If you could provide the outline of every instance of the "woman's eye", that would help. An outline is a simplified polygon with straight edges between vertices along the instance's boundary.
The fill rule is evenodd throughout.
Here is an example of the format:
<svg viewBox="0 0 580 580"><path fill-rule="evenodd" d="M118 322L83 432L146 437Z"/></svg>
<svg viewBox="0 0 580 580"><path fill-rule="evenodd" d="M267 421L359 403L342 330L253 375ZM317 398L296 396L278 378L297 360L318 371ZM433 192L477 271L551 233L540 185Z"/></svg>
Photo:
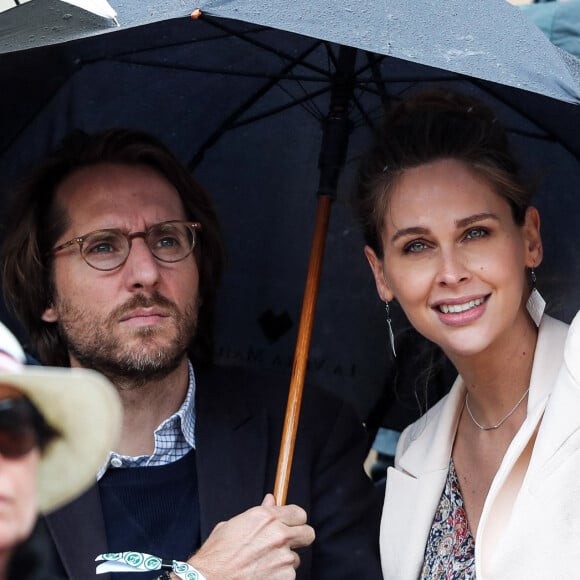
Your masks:
<svg viewBox="0 0 580 580"><path fill-rule="evenodd" d="M489 233L483 228L472 228L466 232L465 238L468 239L475 239L484 237Z"/></svg>
<svg viewBox="0 0 580 580"><path fill-rule="evenodd" d="M420 240L415 241L409 243L409 244L405 245L404 250L403 248L404 253L419 253L423 251L429 247L425 242Z"/></svg>

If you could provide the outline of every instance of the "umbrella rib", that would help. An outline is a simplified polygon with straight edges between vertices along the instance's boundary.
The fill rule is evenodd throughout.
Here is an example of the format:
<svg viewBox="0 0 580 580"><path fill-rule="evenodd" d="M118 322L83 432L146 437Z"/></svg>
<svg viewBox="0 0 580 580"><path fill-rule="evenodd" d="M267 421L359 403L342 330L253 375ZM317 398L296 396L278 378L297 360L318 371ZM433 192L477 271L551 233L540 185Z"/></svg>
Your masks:
<svg viewBox="0 0 580 580"><path fill-rule="evenodd" d="M387 93L378 64L385 58L383 57L377 58L371 53L367 52L364 53L369 63L357 70L356 75L357 79L365 70L370 69L371 77L371 81L357 81L357 88L362 92L377 94L381 101L383 110L389 106L391 99L390 95ZM358 111L365 124L374 130L375 124L367 111L361 104L359 96L353 94L353 100L354 106ZM376 90L372 90L366 83L371 83L376 86ZM357 122L356 126L360 126Z"/></svg>
<svg viewBox="0 0 580 580"><path fill-rule="evenodd" d="M214 68L215 67L203 67L175 64L160 63L155 61L134 60L128 57L113 57L106 60L140 66L205 74L212 73L219 75L262 79L265 78L278 81L287 80L306 82L320 82L328 80L328 73L320 77L303 75L263 73L238 70Z"/></svg>
<svg viewBox="0 0 580 580"><path fill-rule="evenodd" d="M158 50L173 49L179 47L188 47L195 44L215 42L224 40L229 34L225 32L221 34L213 36L209 36L199 39L191 39L183 40L185 41L160 43L159 45L149 45L143 48L133 48L126 51L115 53L114 57L122 57L125 55L136 55L150 52L153 50ZM246 33L258 33L269 28L262 26L257 26L252 29L246 31ZM96 58L86 60L85 62L91 62L103 60L103 57L94 57Z"/></svg>
<svg viewBox="0 0 580 580"><path fill-rule="evenodd" d="M192 67L183 65L173 64L159 63L151 61L146 62L139 60L135 61L129 58L122 57L109 59L109 61L139 66L181 71L204 74L211 74L251 78L268 79L279 81L292 81L297 83L304 91L304 97L298 98L292 95L292 93L279 84L279 88L295 101L287 106L275 110L282 111L294 105L304 105L313 98L328 91L327 88L310 93L304 89L302 83L306 82L319 83L328 81L328 74L323 78L310 76L289 74L253 73L246 71L236 71L206 67ZM309 110L305 105L304 107L314 118L322 118L322 112L311 102L313 110ZM256 119L260 119L269 115L269 114L251 117L252 120ZM242 122L234 127L246 124L246 122Z"/></svg>
<svg viewBox="0 0 580 580"><path fill-rule="evenodd" d="M248 36L244 33L236 31L219 22L215 19L202 14L201 18L207 23L245 42L265 51L278 56L282 59L295 63L295 65L299 64L304 67L323 75L327 75L327 71L311 63L305 62L297 62L301 59L293 56L278 48L268 45ZM324 42L319 40L315 40L312 50L319 47ZM274 29L264 27L265 31Z"/></svg>
<svg viewBox="0 0 580 580"><path fill-rule="evenodd" d="M375 125L365 109L364 108L361 103L359 97L353 94L352 99L355 108L357 109L365 123L372 129Z"/></svg>
<svg viewBox="0 0 580 580"><path fill-rule="evenodd" d="M385 88L385 83L381 82L381 75L379 66L379 62L384 59L378 59L371 53L365 52L371 71L371 73L374 83L375 84L382 103L385 108L389 106L391 100Z"/></svg>
<svg viewBox="0 0 580 580"><path fill-rule="evenodd" d="M380 73L377 66L376 70L371 70L371 80L367 79L361 79L360 76L370 68L369 65L363 65L354 72L355 85L358 90L358 96L353 90L352 97L352 105L359 113L363 121L363 123L372 128L374 127L374 123L364 107L361 104L359 95L365 93L374 94L381 93L381 86L384 93L384 83L377 81L376 73L380 75ZM369 91L367 85L372 82L377 85L378 91ZM353 121L353 125L357 127L362 123ZM382 99L384 107L385 99Z"/></svg>
<svg viewBox="0 0 580 580"><path fill-rule="evenodd" d="M303 109L314 118L322 121L325 116L314 100L314 97L329 91L326 89L317 93L308 93L308 92L302 83L302 79L294 79L297 85L302 89L305 98L298 100L281 84L279 85L280 89L293 98L298 105L302 104ZM334 66L334 70L336 71L338 66L338 61L332 51L332 46L327 42L322 43L326 49L326 51L329 63L327 67L326 80L331 81L333 77L332 76L330 63Z"/></svg>
<svg viewBox="0 0 580 580"><path fill-rule="evenodd" d="M300 98L291 97L295 99L293 102L270 109L266 112L249 117L244 118L242 121L231 123L229 128L232 129L238 128L256 121L258 121L298 105L302 105L314 98L326 93L330 90L330 86L325 87L312 93L307 94Z"/></svg>
<svg viewBox="0 0 580 580"><path fill-rule="evenodd" d="M537 126L543 133L543 135L530 133L523 131L508 129L510 133L525 136L531 137L547 141L557 142L578 161L580 161L580 154L575 152L562 138L556 138L549 129L543 124L539 118L533 118L522 108L514 101L508 103L501 94L494 90L492 86L485 84L477 79L470 79L473 84L488 92L496 99L503 104L513 109L520 115L531 123Z"/></svg>
<svg viewBox="0 0 580 580"><path fill-rule="evenodd" d="M217 130L212 133L200 147L195 155L188 164L188 169L193 170L200 163L207 149L211 147L232 125L242 115L262 97L278 83L278 79L270 79L231 114L225 120ZM290 71L293 67L297 65L299 60L309 55L318 46L318 42L309 47L300 55L292 60L294 61L285 65L283 71Z"/></svg>
<svg viewBox="0 0 580 580"><path fill-rule="evenodd" d="M311 82L316 83L329 81L331 75L327 70L322 76L311 76L303 74L250 72L246 70L226 69L175 64L162 63L155 61L135 60L128 57L117 56L93 61L83 61L80 65L94 64L105 60L139 66L181 71L204 74L213 73L225 76L233 76L251 78L265 78L280 81ZM373 89L370 85L377 82L372 72L370 77L364 78L357 77L357 87L364 91L380 96L380 89ZM432 77L428 82L450 82L458 80L465 80L456 76L443 75L438 77ZM389 83L393 84L402 83L416 83L420 81L403 77L389 78Z"/></svg>
<svg viewBox="0 0 580 580"><path fill-rule="evenodd" d="M320 120L323 118L322 112L316 104L314 98L323 94L329 90L327 87L314 92L308 92L300 81L296 83L303 91L303 96L299 98L295 96L282 84L278 85L281 91L288 95L294 102L285 106L280 110L285 110L291 106L298 105L314 118Z"/></svg>

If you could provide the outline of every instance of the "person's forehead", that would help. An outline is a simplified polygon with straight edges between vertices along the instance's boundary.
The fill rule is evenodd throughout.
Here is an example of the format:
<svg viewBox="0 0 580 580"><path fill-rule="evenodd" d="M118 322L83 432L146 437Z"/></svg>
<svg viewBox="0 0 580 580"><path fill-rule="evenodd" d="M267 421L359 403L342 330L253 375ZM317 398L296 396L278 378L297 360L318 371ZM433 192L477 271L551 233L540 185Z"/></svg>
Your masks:
<svg viewBox="0 0 580 580"><path fill-rule="evenodd" d="M166 178L156 171L146 166L105 163L79 169L62 182L57 189L56 195L57 203L67 212L72 228L92 227L96 228L115 227L122 227L125 221L130 228L134 222L150 224L173 219L186 219L184 207L177 190Z"/></svg>
<svg viewBox="0 0 580 580"><path fill-rule="evenodd" d="M509 205L503 197L498 194L493 183L478 172L474 168L462 161L451 158L438 160L411 168L402 173L391 189L389 203L391 210L396 209L403 213L413 204L417 204L421 209L440 204L440 197L447 195L461 203L504 205L509 209ZM425 213L430 213L425 209Z"/></svg>

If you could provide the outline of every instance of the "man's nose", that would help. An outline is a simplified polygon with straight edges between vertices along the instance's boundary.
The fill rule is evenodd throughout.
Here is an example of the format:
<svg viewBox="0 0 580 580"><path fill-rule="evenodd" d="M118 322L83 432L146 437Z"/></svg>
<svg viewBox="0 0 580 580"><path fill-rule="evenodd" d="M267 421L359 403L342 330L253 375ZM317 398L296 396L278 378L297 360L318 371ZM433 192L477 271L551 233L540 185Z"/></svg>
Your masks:
<svg viewBox="0 0 580 580"><path fill-rule="evenodd" d="M139 288L143 288L154 287L158 284L160 275L160 266L159 262L153 255L146 242L145 236L141 234L133 237L128 257L123 267L124 272L129 286Z"/></svg>

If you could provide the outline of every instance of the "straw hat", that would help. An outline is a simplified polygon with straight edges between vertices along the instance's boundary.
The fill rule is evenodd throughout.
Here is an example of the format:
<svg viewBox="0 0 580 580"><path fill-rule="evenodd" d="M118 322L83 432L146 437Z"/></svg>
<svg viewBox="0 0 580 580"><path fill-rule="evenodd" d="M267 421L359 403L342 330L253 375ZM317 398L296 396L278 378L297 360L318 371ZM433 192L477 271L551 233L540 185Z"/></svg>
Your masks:
<svg viewBox="0 0 580 580"><path fill-rule="evenodd" d="M23 365L25 355L19 343L6 327L0 323L0 383L6 384L22 392L37 408L47 423L57 430L59 435L49 443L41 456L39 471L38 493L40 510L46 512L56 509L78 496L96 481L96 474L116 444L120 431L121 405L116 391L109 381L95 371L80 369L59 368Z"/></svg>

